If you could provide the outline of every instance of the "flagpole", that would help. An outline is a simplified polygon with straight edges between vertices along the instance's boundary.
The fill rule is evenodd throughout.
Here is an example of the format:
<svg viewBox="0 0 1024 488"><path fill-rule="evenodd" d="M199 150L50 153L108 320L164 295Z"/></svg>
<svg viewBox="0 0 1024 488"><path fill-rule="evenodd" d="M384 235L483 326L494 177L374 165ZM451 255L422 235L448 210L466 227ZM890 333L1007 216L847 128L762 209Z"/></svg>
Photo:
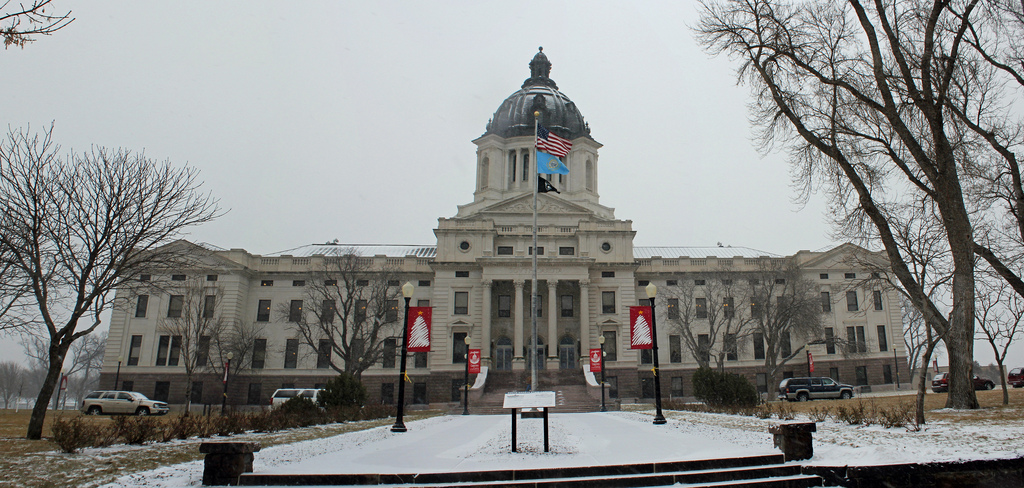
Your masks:
<svg viewBox="0 0 1024 488"><path fill-rule="evenodd" d="M531 352L530 356L531 360L530 368L531 372L531 391L537 391L538 384L537 375L537 355L538 347L537 324L537 306L536 302L538 293L537 284L537 257L538 253L537 240L538 200L539 172L539 161L537 157L537 141L540 111L535 111L534 157L535 169L532 180L533 184L533 215L532 244L533 248L532 261L531 310L530 310L532 330L531 335Z"/></svg>

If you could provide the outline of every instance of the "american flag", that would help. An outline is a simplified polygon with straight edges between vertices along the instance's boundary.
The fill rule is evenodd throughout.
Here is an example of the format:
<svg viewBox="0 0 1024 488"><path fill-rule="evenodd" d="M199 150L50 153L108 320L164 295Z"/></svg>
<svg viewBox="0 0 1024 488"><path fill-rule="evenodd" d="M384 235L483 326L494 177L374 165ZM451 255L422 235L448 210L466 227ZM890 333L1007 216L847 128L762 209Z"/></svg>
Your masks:
<svg viewBox="0 0 1024 488"><path fill-rule="evenodd" d="M538 126L537 131L536 149L540 150L558 157L566 157L572 145L571 142L552 133L542 126Z"/></svg>

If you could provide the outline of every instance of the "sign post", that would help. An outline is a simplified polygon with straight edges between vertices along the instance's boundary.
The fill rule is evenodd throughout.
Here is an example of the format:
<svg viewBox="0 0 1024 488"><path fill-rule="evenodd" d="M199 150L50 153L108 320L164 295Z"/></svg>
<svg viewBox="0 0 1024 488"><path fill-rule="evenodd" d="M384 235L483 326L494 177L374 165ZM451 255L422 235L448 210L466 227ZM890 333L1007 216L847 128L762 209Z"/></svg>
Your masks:
<svg viewBox="0 0 1024 488"><path fill-rule="evenodd" d="M511 452L517 452L517 431L516 418L517 410L528 408L540 408L543 412L544 452L549 452L549 425L548 408L556 406L556 394L552 391L544 391L540 392L510 392L505 394L503 408L511 409Z"/></svg>

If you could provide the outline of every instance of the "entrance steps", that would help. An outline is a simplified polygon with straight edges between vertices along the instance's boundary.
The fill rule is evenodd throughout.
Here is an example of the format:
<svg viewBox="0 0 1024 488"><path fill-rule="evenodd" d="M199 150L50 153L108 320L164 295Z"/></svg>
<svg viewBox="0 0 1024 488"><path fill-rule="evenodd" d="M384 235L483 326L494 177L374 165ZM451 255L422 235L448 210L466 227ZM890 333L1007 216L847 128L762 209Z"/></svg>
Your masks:
<svg viewBox="0 0 1024 488"><path fill-rule="evenodd" d="M555 391L557 405L551 409L551 413L576 413L600 411L600 400L594 398L588 391L582 372L578 370L538 370L538 391ZM530 374L524 371L492 371L488 373L487 383L480 398L470 400L469 410L470 414L485 415L510 414L508 410L502 408L505 393L515 391L525 391L530 383ZM450 407L449 412L453 414L461 413L463 409L461 403Z"/></svg>
<svg viewBox="0 0 1024 488"><path fill-rule="evenodd" d="M798 488L822 486L824 481L820 476L802 474L800 465L783 464L783 454L704 460L618 465L444 473L400 474L323 474L317 475L285 474L277 475L243 474L239 480L239 486L323 486L328 485L343 486L387 485L397 487L535 487L568 488L662 486L680 484L691 487L776 488Z"/></svg>

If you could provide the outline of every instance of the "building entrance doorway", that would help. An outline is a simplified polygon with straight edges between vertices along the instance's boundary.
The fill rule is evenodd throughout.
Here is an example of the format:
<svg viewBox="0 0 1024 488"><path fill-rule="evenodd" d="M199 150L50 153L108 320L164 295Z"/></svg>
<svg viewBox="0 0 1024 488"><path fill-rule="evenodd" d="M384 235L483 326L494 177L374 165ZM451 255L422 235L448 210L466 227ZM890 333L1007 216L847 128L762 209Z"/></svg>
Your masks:
<svg viewBox="0 0 1024 488"><path fill-rule="evenodd" d="M513 350L512 341L506 337L498 338L498 340L496 345L494 366L496 370L503 371L508 371L512 370Z"/></svg>
<svg viewBox="0 0 1024 488"><path fill-rule="evenodd" d="M577 349L576 342L572 337L566 336L559 341L559 367L563 370L575 369L577 365Z"/></svg>

